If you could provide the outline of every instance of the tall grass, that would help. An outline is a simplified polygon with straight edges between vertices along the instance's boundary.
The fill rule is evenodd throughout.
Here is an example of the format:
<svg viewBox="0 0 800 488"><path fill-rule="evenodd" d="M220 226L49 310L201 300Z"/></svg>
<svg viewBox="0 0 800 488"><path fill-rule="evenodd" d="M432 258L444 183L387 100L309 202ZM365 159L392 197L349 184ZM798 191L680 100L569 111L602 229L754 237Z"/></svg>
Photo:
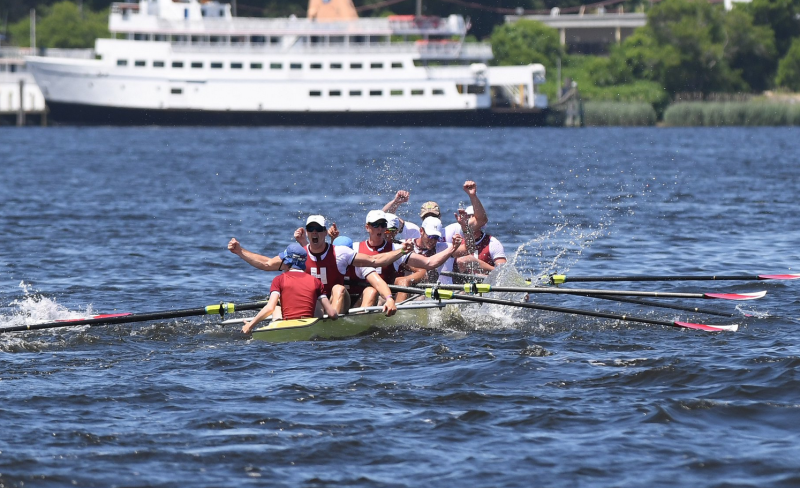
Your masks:
<svg viewBox="0 0 800 488"><path fill-rule="evenodd" d="M670 126L777 126L800 125L800 104L781 103L758 101L748 102L683 102L670 105L664 113L664 124Z"/></svg>
<svg viewBox="0 0 800 488"><path fill-rule="evenodd" d="M651 104L644 102L618 102L586 101L584 104L584 124L587 126L650 126L655 125L657 118L655 110Z"/></svg>

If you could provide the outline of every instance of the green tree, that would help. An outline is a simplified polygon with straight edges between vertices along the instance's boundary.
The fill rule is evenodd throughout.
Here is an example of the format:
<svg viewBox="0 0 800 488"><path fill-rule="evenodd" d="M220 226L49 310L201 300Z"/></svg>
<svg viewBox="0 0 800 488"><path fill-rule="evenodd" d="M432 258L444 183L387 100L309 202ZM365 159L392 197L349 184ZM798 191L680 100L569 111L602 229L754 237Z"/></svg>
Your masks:
<svg viewBox="0 0 800 488"><path fill-rule="evenodd" d="M754 18L743 9L735 9L725 15L725 33L726 41L724 45L725 55L732 69L739 73L751 90L760 91L766 90L771 86L778 63L778 52L775 46L775 40L773 30L768 25L754 25Z"/></svg>
<svg viewBox="0 0 800 488"><path fill-rule="evenodd" d="M800 38L795 38L790 47L785 57L780 61L777 72L776 83L778 86L790 89L796 92L800 92Z"/></svg>
<svg viewBox="0 0 800 488"><path fill-rule="evenodd" d="M558 31L539 22L528 20L521 20L512 24L506 24L495 27L490 39L494 56L494 63L501 66L518 65L525 65L533 63L540 63L551 69L556 65L556 61L561 53Z"/></svg>
<svg viewBox="0 0 800 488"><path fill-rule="evenodd" d="M108 18L108 11L93 12L84 6L82 14L77 5L69 1L63 1L48 7L42 8L42 12L36 26L36 41L37 47L52 48L90 48L94 46L95 39L110 36L107 26ZM15 44L21 46L30 46L30 21L26 18L9 27L12 39Z"/></svg>
<svg viewBox="0 0 800 488"><path fill-rule="evenodd" d="M753 0L752 4L744 4L740 7L751 12L753 16L755 24L768 26L774 31L776 48L779 57L783 57L788 51L794 39L800 32L800 20L797 19L800 14L800 0Z"/></svg>

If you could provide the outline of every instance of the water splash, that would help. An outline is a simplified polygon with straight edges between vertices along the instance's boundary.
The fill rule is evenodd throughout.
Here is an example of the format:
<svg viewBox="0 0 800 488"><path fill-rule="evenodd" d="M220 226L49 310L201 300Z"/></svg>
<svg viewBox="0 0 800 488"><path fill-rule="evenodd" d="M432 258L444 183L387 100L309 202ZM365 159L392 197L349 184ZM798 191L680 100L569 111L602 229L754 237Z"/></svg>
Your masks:
<svg viewBox="0 0 800 488"><path fill-rule="evenodd" d="M5 326L12 326L27 325L45 322L82 318L94 314L91 304L82 310L72 311L58 303L55 299L49 298L34 290L32 285L20 282L19 287L23 293L23 297L12 301L9 305L13 312L9 315L0 314L0 325Z"/></svg>

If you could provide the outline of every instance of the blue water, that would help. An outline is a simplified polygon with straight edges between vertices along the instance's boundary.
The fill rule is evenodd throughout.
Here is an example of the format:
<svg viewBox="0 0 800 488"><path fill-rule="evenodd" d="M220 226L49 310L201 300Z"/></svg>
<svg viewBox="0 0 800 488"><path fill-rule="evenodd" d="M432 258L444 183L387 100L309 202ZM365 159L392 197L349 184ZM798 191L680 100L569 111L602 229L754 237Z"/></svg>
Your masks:
<svg viewBox="0 0 800 488"><path fill-rule="evenodd" d="M669 320L740 324L739 332L719 334L496 306L465 312L465 320L426 328L413 324L350 339L273 345L249 339L213 316L130 324L0 334L0 486L293 486L467 486L490 487L545 486L797 486L800 482L800 281L609 284L608 288L671 291L769 291L764 299L749 302L673 301L737 314L726 318L576 297L535 296L536 302ZM501 240L512 259L499 284L550 274L722 274L797 273L800 260L798 129L385 129L8 128L0 131L0 327L102 313L158 311L263 299L273 275L253 269L225 249L232 236L250 250L275 256L310 213L322 213L352 237L362 237L365 212L382 206L399 189L411 190L411 201L399 214L414 222L421 202L436 200L447 215L470 203L460 184L473 178L490 218L489 231Z"/></svg>

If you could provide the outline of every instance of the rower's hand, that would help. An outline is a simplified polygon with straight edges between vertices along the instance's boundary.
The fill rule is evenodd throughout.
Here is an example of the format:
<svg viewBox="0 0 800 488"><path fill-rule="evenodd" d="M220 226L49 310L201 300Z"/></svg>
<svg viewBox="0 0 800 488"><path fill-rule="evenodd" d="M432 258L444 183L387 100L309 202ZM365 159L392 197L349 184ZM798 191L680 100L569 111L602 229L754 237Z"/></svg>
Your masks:
<svg viewBox="0 0 800 488"><path fill-rule="evenodd" d="M409 200L409 192L405 190L398 190L393 201L397 204L407 203Z"/></svg>
<svg viewBox="0 0 800 488"><path fill-rule="evenodd" d="M242 248L240 244L236 238L232 238L229 242L227 246L228 250L233 253L237 255L241 254L242 250Z"/></svg>
<svg viewBox="0 0 800 488"><path fill-rule="evenodd" d="M458 249L461 245L463 241L463 236L459 234L455 234L452 239L452 242L454 249Z"/></svg>
<svg viewBox="0 0 800 488"><path fill-rule="evenodd" d="M470 180L469 180L464 183L463 188L466 193L471 196L473 196L477 194L477 186L475 182Z"/></svg>
<svg viewBox="0 0 800 488"><path fill-rule="evenodd" d="M307 232L304 227L299 227L294 233L294 237L297 243L304 247L308 245Z"/></svg>
<svg viewBox="0 0 800 488"><path fill-rule="evenodd" d="M383 311L387 317L389 317L395 314L397 310L397 307L393 298L389 297L386 301L383 307Z"/></svg>
<svg viewBox="0 0 800 488"><path fill-rule="evenodd" d="M254 321L245 321L241 331L245 334L250 334L254 326L255 326Z"/></svg>
<svg viewBox="0 0 800 488"><path fill-rule="evenodd" d="M404 251L405 254L413 253L414 249L413 239L408 239L402 242L402 247Z"/></svg>
<svg viewBox="0 0 800 488"><path fill-rule="evenodd" d="M337 311L335 311L331 314L328 314L328 318L335 321L336 320L337 320L339 316Z"/></svg>
<svg viewBox="0 0 800 488"><path fill-rule="evenodd" d="M329 237L330 236L331 240L333 240L340 236L340 232L335 222L329 227L328 232Z"/></svg>

